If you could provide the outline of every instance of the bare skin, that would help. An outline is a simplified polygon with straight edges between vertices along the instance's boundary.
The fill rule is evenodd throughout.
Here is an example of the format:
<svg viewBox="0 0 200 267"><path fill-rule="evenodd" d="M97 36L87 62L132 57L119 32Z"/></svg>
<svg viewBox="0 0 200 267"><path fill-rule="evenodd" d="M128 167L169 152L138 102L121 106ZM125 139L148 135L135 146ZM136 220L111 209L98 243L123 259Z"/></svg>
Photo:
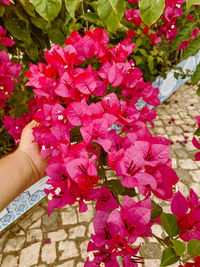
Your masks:
<svg viewBox="0 0 200 267"><path fill-rule="evenodd" d="M1 159L0 160L0 211L4 209L12 200L29 187L35 183L44 176L44 171L47 164L47 160L43 160L39 152L38 145L36 142L33 142L34 136L33 138L32 128L38 125L36 121L32 121L24 128L22 134L20 144L15 152Z"/></svg>

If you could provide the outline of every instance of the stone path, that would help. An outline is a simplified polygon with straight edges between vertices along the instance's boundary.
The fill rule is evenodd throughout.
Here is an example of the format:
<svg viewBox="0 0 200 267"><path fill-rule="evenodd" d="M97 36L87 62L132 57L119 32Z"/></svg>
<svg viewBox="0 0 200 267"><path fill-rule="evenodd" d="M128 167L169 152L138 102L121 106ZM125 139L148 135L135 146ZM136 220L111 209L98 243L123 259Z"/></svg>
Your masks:
<svg viewBox="0 0 200 267"><path fill-rule="evenodd" d="M66 207L61 210L54 210L49 218L47 215L47 200L44 199L14 223L14 224L0 234L0 267L7 267L83 267L85 259L87 255L86 250L88 241L90 240L90 234L93 230L92 221L94 209L91 203L87 212L82 214L78 214L77 204L70 207ZM194 156L196 151L191 142L194 132L197 127L194 117L200 114L200 99L195 92L196 89L189 84L187 84L178 89L170 98L157 108L158 117L155 121L156 128L151 130L155 134L164 136L171 140L171 157L173 161L173 166L180 178L178 186L182 193L187 195L191 187L200 195L200 187L199 183L200 179L200 162L194 162ZM152 267L158 267L160 264L161 249L159 243L153 240L149 244L148 239L142 244L141 253L146 259L145 266ZM159 226L153 227L157 235L163 237L164 234ZM169 206L164 205L164 210L169 212ZM137 239L137 244L141 241ZM179 265L175 264L174 267Z"/></svg>

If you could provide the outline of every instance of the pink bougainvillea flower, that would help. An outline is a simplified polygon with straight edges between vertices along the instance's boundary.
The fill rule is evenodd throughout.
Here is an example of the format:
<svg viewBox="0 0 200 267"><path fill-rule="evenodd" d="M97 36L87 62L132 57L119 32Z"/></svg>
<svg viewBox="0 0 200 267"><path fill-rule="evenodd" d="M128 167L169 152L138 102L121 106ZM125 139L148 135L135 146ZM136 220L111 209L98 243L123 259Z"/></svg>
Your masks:
<svg viewBox="0 0 200 267"><path fill-rule="evenodd" d="M10 5L12 3L8 0L1 0L0 3L1 4L2 3L3 4Z"/></svg>
<svg viewBox="0 0 200 267"><path fill-rule="evenodd" d="M6 32L7 32L5 28L4 30L2 26L0 26L0 43L3 43L1 44L7 47L12 47L15 43L11 38L7 37L6 36Z"/></svg>
<svg viewBox="0 0 200 267"><path fill-rule="evenodd" d="M99 194L99 195L95 197L97 200L96 206L95 207L96 211L99 210L101 210L107 212L113 209L115 209L119 207L119 206L116 200L110 190L108 189L104 186L103 186L98 190Z"/></svg>
<svg viewBox="0 0 200 267"><path fill-rule="evenodd" d="M193 137L192 142L194 146L198 149L200 149L200 141L199 143L196 137ZM195 155L195 160L198 161L200 160L200 152L197 152Z"/></svg>
<svg viewBox="0 0 200 267"><path fill-rule="evenodd" d="M66 169L68 173L70 178L79 185L79 187L83 190L87 190L94 187L93 186L93 185L98 182L99 178L100 178L97 174L97 166L95 162L94 161L96 158L94 154L90 159L86 158L79 158L72 160L66 164Z"/></svg>
<svg viewBox="0 0 200 267"><path fill-rule="evenodd" d="M180 216L185 214L188 210L188 203L186 198L179 192L173 197L171 204L171 209L173 214L177 216Z"/></svg>
<svg viewBox="0 0 200 267"><path fill-rule="evenodd" d="M158 37L158 33L151 33L150 36L151 43L154 45L161 42L162 41L161 37Z"/></svg>
<svg viewBox="0 0 200 267"><path fill-rule="evenodd" d="M126 20L131 21L129 22L134 22L136 27L139 27L142 23L142 18L141 20L139 9L137 10L136 8L135 10L133 9L129 10L126 10L125 14Z"/></svg>
<svg viewBox="0 0 200 267"><path fill-rule="evenodd" d="M181 239L187 242L192 239L196 239L200 240L200 202L195 192L194 192L192 188L190 191L190 195L187 199L183 197L180 193L174 197L171 208L173 213L177 216L177 220L178 226L180 229L180 234L179 234ZM180 206L183 205L183 207Z"/></svg>
<svg viewBox="0 0 200 267"><path fill-rule="evenodd" d="M192 39L196 39L199 33L199 29L197 28L196 28L192 31L191 38Z"/></svg>

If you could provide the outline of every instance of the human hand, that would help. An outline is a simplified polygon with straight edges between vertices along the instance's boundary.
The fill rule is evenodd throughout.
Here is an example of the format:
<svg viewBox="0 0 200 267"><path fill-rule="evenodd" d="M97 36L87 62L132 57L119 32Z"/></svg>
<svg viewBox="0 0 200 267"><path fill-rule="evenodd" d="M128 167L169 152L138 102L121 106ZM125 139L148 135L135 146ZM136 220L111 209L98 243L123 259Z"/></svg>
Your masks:
<svg viewBox="0 0 200 267"><path fill-rule="evenodd" d="M22 132L21 139L19 146L17 150L18 151L24 152L31 162L30 162L32 166L35 178L36 177L37 177L36 180L38 180L44 176L44 171L47 165L48 161L46 158L46 160L42 159L42 158L39 151L38 144L35 142L33 142L34 138L33 133L33 127L39 126L37 122L33 120L28 124L25 127Z"/></svg>

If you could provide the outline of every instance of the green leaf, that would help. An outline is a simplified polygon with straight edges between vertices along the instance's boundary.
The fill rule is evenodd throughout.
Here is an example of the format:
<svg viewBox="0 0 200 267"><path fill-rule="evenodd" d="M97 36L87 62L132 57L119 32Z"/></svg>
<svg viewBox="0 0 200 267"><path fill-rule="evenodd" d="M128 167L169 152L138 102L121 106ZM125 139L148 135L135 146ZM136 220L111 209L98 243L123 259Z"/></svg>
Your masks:
<svg viewBox="0 0 200 267"><path fill-rule="evenodd" d="M199 128L195 131L194 135L199 136L200 136L200 128Z"/></svg>
<svg viewBox="0 0 200 267"><path fill-rule="evenodd" d="M199 256L200 254L200 241L196 239L191 239L188 244L187 246L187 250L190 255L195 256Z"/></svg>
<svg viewBox="0 0 200 267"><path fill-rule="evenodd" d="M39 14L42 17L46 20L50 22L51 21L57 17L61 9L62 4L62 0L28 0L32 3L36 10Z"/></svg>
<svg viewBox="0 0 200 267"><path fill-rule="evenodd" d="M32 43L32 39L31 38L29 29L27 29L26 24L22 21L18 20L16 17L12 16L13 17L7 16L9 17L5 17L4 20L6 29L10 32L12 36L18 40L23 41L28 45L30 45Z"/></svg>
<svg viewBox="0 0 200 267"><path fill-rule="evenodd" d="M78 6L81 1L82 0L65 0L65 4L66 8L70 14L73 19L75 16L75 12Z"/></svg>
<svg viewBox="0 0 200 267"><path fill-rule="evenodd" d="M36 62L38 58L38 48L36 47L31 46L30 48L26 49L25 50L28 56L31 60Z"/></svg>
<svg viewBox="0 0 200 267"><path fill-rule="evenodd" d="M165 0L140 0L139 3L140 15L144 23L149 26L156 22L162 14L164 10L165 4Z"/></svg>
<svg viewBox="0 0 200 267"><path fill-rule="evenodd" d="M190 20L186 20L185 24L181 27L180 27L177 35L172 44L173 44L173 50L177 50L177 49L179 46L183 41L191 39L191 34L193 30L196 26L194 22Z"/></svg>
<svg viewBox="0 0 200 267"><path fill-rule="evenodd" d="M31 16L35 17L35 13L34 10L35 10L33 5L27 0L20 0L20 1L22 4L25 11Z"/></svg>
<svg viewBox="0 0 200 267"><path fill-rule="evenodd" d="M158 205L155 201L151 200L151 218L152 220L157 218L160 217L160 216L163 211L162 207Z"/></svg>
<svg viewBox="0 0 200 267"><path fill-rule="evenodd" d="M115 179L110 179L112 180L108 180L107 183L107 184L111 186L116 193L123 196L127 195L131 197L137 196L136 195L136 193L134 188L125 188L125 187L121 185L120 181Z"/></svg>
<svg viewBox="0 0 200 267"><path fill-rule="evenodd" d="M184 242L177 240L171 240L171 241L173 245L173 247L177 255L180 256L185 252L186 248L186 244Z"/></svg>
<svg viewBox="0 0 200 267"><path fill-rule="evenodd" d="M199 35L196 39L192 39L184 53L182 59L183 60L189 57L190 56L192 56L196 54L200 49L200 37Z"/></svg>
<svg viewBox="0 0 200 267"><path fill-rule="evenodd" d="M200 4L200 0L186 0L187 8L191 8L189 7L195 4Z"/></svg>
<svg viewBox="0 0 200 267"><path fill-rule="evenodd" d="M115 33L120 22L124 14L125 10L125 0L116 0L112 2L115 2L115 11L108 0L99 0L98 3L98 14L100 18L106 25L109 31Z"/></svg>
<svg viewBox="0 0 200 267"><path fill-rule="evenodd" d="M108 0L113 9L116 14L118 14L117 9L117 2L119 1L115 0Z"/></svg>
<svg viewBox="0 0 200 267"><path fill-rule="evenodd" d="M176 254L173 248L168 248L164 249L162 254L161 263L160 267L168 266L173 264L176 263L179 259L179 258Z"/></svg>
<svg viewBox="0 0 200 267"><path fill-rule="evenodd" d="M200 62L197 66L195 71L191 78L192 83L193 85L197 84L200 79Z"/></svg>
<svg viewBox="0 0 200 267"><path fill-rule="evenodd" d="M180 231L179 227L178 229L177 221L177 217L175 215L166 213L162 213L161 216L161 221L164 228L167 234L171 237L176 236Z"/></svg>
<svg viewBox="0 0 200 267"><path fill-rule="evenodd" d="M66 38L65 37L63 33L59 27L56 28L55 26L54 28L52 28L48 31L48 35L52 42L55 44L63 45L64 42Z"/></svg>
<svg viewBox="0 0 200 267"><path fill-rule="evenodd" d="M200 85L199 85L197 90L196 93L199 97L200 95Z"/></svg>
<svg viewBox="0 0 200 267"><path fill-rule="evenodd" d="M1 6L0 11L0 17L4 17L3 16L5 12L5 8Z"/></svg>
<svg viewBox="0 0 200 267"><path fill-rule="evenodd" d="M45 29L46 30L48 26L48 22L41 17L31 17L31 21L37 28L42 29L45 33Z"/></svg>
<svg viewBox="0 0 200 267"><path fill-rule="evenodd" d="M94 13L89 12L91 13L86 13L82 15L81 14L81 18L83 18L83 19L88 21L92 23L102 27L103 25L103 24L98 15Z"/></svg>

